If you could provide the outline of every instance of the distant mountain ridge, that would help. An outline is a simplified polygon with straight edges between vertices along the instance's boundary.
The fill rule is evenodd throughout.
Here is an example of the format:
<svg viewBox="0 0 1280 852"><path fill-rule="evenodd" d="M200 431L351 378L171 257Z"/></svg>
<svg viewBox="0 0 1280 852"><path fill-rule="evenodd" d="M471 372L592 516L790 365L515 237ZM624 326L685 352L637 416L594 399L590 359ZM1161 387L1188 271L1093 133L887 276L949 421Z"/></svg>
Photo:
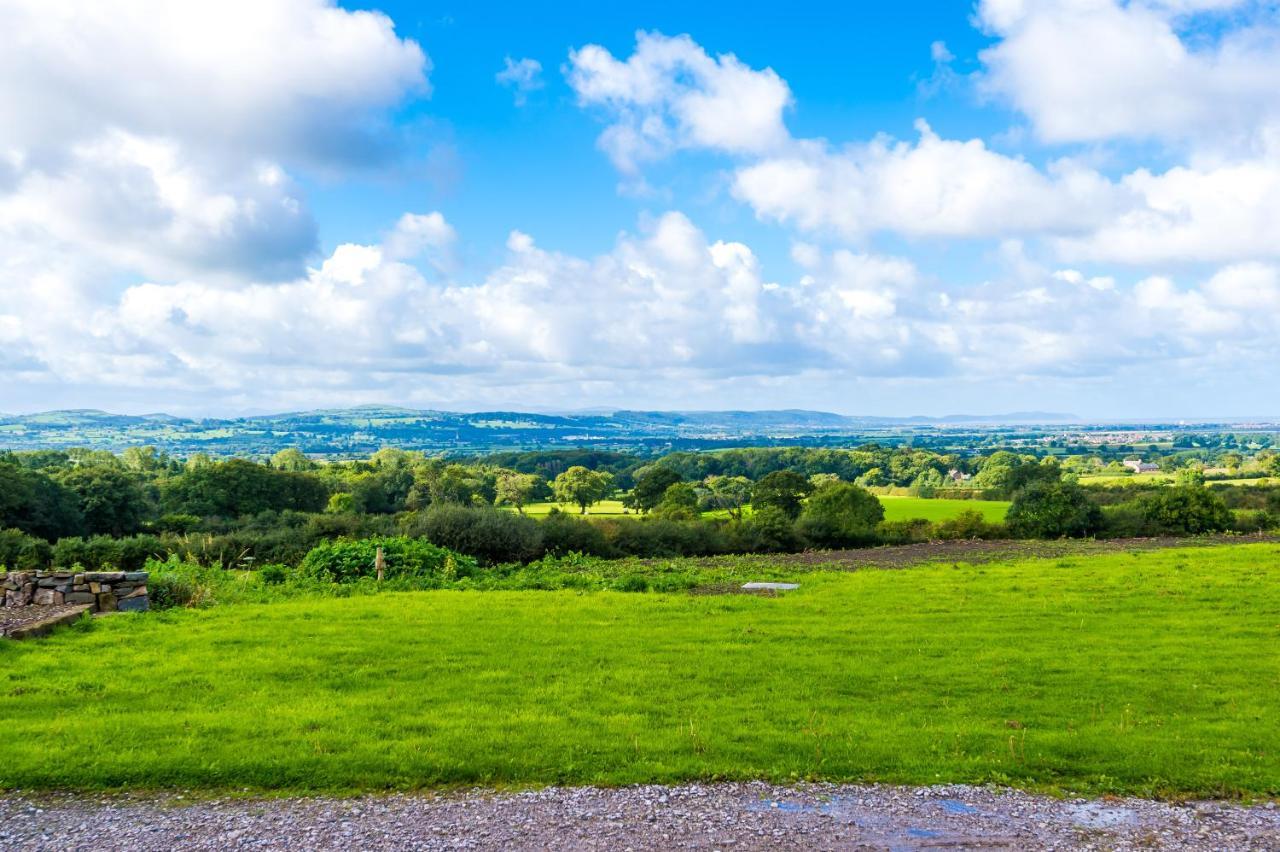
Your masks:
<svg viewBox="0 0 1280 852"><path fill-rule="evenodd" d="M86 447L116 450L129 446L150 444L181 455L194 453L264 455L287 446L322 455L354 455L390 446L439 451L476 452L517 448L601 447L638 449L679 446L722 445L728 442L796 442L806 438L864 437L886 429L938 428L956 425L1047 425L1080 422L1074 415L1040 412L1021 412L1010 414L891 417L847 415L801 409L704 411L605 410L545 413L509 411L455 412L384 405L367 405L349 408L321 409L225 418L191 418L159 413L124 415L92 409L71 409L0 417L0 448L19 449Z"/></svg>

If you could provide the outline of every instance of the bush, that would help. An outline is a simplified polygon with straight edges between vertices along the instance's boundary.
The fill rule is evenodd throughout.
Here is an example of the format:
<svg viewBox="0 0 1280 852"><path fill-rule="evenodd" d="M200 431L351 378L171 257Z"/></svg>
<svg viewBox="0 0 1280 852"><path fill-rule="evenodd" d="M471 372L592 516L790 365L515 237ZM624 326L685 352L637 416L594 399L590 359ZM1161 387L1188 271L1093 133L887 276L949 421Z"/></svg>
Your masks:
<svg viewBox="0 0 1280 852"><path fill-rule="evenodd" d="M359 540L345 539L320 544L308 553L301 564L301 574L314 579L334 583L346 583L365 577L376 577L375 561L377 548L383 548L387 579L404 578L450 580L475 575L476 569L475 560L424 540L402 537L378 537Z"/></svg>
<svg viewBox="0 0 1280 852"><path fill-rule="evenodd" d="M1040 480L1033 482L1015 494L1006 519L1010 531L1015 537L1049 539L1067 537L1083 537L1095 534L1103 527L1102 511L1092 502L1081 488L1073 483Z"/></svg>
<svg viewBox="0 0 1280 852"><path fill-rule="evenodd" d="M414 514L401 525L407 535L421 536L436 544L477 558L481 563L490 565L512 562L527 562L541 557L544 553L543 530L538 522L521 514L490 508L471 508L453 505L438 505Z"/></svg>
<svg viewBox="0 0 1280 852"><path fill-rule="evenodd" d="M801 542L791 517L786 510L777 506L768 506L755 510L748 520L738 526L738 543L750 545L744 549L752 552L790 552L798 549Z"/></svg>
<svg viewBox="0 0 1280 852"><path fill-rule="evenodd" d="M796 531L811 543L824 547L841 547L869 543L874 540L876 527L884 518L883 504L866 489L850 483L837 482L821 487L808 498L796 524Z"/></svg>
<svg viewBox="0 0 1280 852"><path fill-rule="evenodd" d="M1187 485L1165 488L1143 497L1140 502L1145 521L1157 532L1174 535L1193 535L1224 531L1231 528L1234 518L1222 499L1204 487Z"/></svg>
<svg viewBox="0 0 1280 852"><path fill-rule="evenodd" d="M1102 534L1108 537L1119 538L1137 537L1151 535L1153 532L1143 512L1141 505L1136 501L1102 507Z"/></svg>
<svg viewBox="0 0 1280 852"><path fill-rule="evenodd" d="M624 556L653 557L699 556L726 552L727 547L723 536L716 525L700 521L679 521L653 517L641 520L616 518L595 522L603 533L613 553Z"/></svg>
<svg viewBox="0 0 1280 852"><path fill-rule="evenodd" d="M61 568L68 568L77 565L89 570L112 569L130 571L141 570L149 560L164 557L169 552L165 542L153 535L141 535L119 538L104 535L87 538L76 537L60 539L53 547L51 557L53 566Z"/></svg>
<svg viewBox="0 0 1280 852"><path fill-rule="evenodd" d="M584 554L589 556L608 557L614 555L610 545L601 529L588 521L554 509L540 524L545 552L548 556L563 557L572 554Z"/></svg>
<svg viewBox="0 0 1280 852"><path fill-rule="evenodd" d="M260 578L265 585L279 585L284 583L288 577L289 571L288 566L276 564L269 564L261 567L258 572Z"/></svg>
<svg viewBox="0 0 1280 852"><path fill-rule="evenodd" d="M1277 524L1276 518L1265 510L1239 510L1233 513L1235 517L1231 527L1235 532L1248 533L1265 532L1276 528Z"/></svg>
<svg viewBox="0 0 1280 852"><path fill-rule="evenodd" d="M938 523L934 528L939 539L950 540L997 539L1008 537L1008 529L1004 524L987 522L980 512L967 509L952 518Z"/></svg>
<svg viewBox="0 0 1280 852"><path fill-rule="evenodd" d="M934 525L926 519L917 518L907 520L883 521L876 527L876 537L882 544L891 545L901 545L931 541L935 535Z"/></svg>
<svg viewBox="0 0 1280 852"><path fill-rule="evenodd" d="M52 550L50 546L44 539L28 535L17 529L0 530L0 567L18 570L33 570L50 566Z"/></svg>

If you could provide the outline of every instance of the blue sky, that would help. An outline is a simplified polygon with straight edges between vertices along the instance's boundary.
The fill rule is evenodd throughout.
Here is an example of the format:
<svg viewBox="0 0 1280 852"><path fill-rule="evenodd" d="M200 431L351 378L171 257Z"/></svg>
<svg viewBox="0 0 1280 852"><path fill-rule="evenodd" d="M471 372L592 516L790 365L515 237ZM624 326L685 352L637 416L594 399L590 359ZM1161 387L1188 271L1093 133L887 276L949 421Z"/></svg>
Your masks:
<svg viewBox="0 0 1280 852"><path fill-rule="evenodd" d="M875 415L1045 409L1098 417L1155 418L1273 415L1280 327L1280 13L1274 0L994 0L881 4L648 3L460 4L131 0L66 16L40 0L15 0L0 11L0 28L24 35L0 62L0 412L72 407L217 414L373 403L464 409L805 407Z"/></svg>

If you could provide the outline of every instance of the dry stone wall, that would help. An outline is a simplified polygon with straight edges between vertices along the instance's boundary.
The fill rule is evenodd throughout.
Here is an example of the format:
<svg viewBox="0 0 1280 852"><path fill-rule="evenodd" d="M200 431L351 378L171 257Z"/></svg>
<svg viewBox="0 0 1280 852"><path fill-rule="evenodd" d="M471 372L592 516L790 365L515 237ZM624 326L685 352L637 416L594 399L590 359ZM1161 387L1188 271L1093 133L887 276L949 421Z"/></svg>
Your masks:
<svg viewBox="0 0 1280 852"><path fill-rule="evenodd" d="M92 572L64 570L0 572L0 589L5 607L17 607L33 605L47 606L69 604L86 604L95 612L129 611L144 611L149 609L147 582L148 572Z"/></svg>

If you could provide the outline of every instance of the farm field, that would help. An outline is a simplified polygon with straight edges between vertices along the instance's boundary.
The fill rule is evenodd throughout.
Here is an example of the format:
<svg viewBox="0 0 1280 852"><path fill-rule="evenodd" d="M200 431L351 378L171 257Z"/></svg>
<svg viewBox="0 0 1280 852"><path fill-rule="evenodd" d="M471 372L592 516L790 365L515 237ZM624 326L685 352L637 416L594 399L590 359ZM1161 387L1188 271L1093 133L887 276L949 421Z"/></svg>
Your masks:
<svg viewBox="0 0 1280 852"><path fill-rule="evenodd" d="M1174 795L1276 796L1280 788L1280 545L1265 543L842 572L781 565L802 587L781 597L600 592L411 592L344 598L318 597L104 618L37 643L0 642L0 718L6 720L0 788L154 788L354 791L460 784L520 785L762 778L783 781L807 778L915 783L998 782L1033 788Z"/></svg>
<svg viewBox="0 0 1280 852"><path fill-rule="evenodd" d="M554 502L539 502L527 504L524 508L524 514L534 517L541 517L550 513L553 509L572 514L579 514L580 510L578 506L573 504L562 504ZM586 514L593 516L617 516L625 514L624 508L620 500L604 500L591 506Z"/></svg>
<svg viewBox="0 0 1280 852"><path fill-rule="evenodd" d="M904 520L922 518L934 522L950 519L965 511L979 511L987 521L1002 521L1011 503L1007 501L988 501L959 499L879 496L885 507L885 520ZM527 505L524 509L525 513L534 517L546 516L553 508L576 515L579 511L576 505L541 502ZM616 516L625 514L621 501L608 499L591 507L588 514L594 516ZM729 513L722 510L704 513L704 517L716 517L727 518ZM746 515L750 513L749 505L745 510Z"/></svg>
<svg viewBox="0 0 1280 852"><path fill-rule="evenodd" d="M1009 501L880 496L881 501L885 508L885 521L907 520L921 518L934 522L945 521L967 511L975 511L980 513L987 522L1003 521L1010 505Z"/></svg>
<svg viewBox="0 0 1280 852"><path fill-rule="evenodd" d="M1165 484L1174 482L1176 478L1174 475L1165 473L1142 473L1140 474L1087 474L1079 476L1079 483L1083 485L1096 484L1134 483L1153 484Z"/></svg>

